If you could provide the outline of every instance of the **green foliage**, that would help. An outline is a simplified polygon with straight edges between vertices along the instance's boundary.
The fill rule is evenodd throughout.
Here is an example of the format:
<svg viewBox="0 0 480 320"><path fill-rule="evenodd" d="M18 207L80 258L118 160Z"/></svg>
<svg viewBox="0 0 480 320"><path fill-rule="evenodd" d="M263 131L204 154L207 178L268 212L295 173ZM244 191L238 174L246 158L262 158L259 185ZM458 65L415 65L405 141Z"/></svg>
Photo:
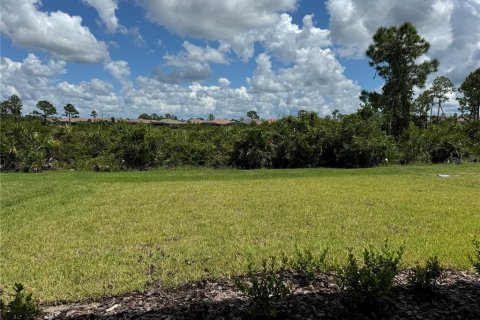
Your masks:
<svg viewBox="0 0 480 320"><path fill-rule="evenodd" d="M276 153L276 145L274 142L274 132L271 127L268 125L250 126L243 131L240 136L241 137L234 142L233 158L232 156L234 165L245 169L268 168L272 168Z"/></svg>
<svg viewBox="0 0 480 320"><path fill-rule="evenodd" d="M436 119L438 124L440 117L443 113L442 104L449 100L449 95L455 92L455 88L451 80L444 76L440 76L435 79L432 84L432 88L429 91L432 97L432 106L435 101L438 107L437 110L437 117ZM433 117L430 113L430 119ZM439 112L442 111L442 113Z"/></svg>
<svg viewBox="0 0 480 320"><path fill-rule="evenodd" d="M3 117L10 115L17 119L21 118L22 111L23 105L20 99L17 95L11 95L8 100L2 101L0 105L0 115Z"/></svg>
<svg viewBox="0 0 480 320"><path fill-rule="evenodd" d="M92 170L98 172L112 172L119 171L124 169L123 164L111 154L102 154L97 157L90 159L85 160L84 162L80 161L78 165L80 169Z"/></svg>
<svg viewBox="0 0 480 320"><path fill-rule="evenodd" d="M45 128L37 122L32 122L14 121L10 119L2 121L0 140L0 161L2 170L6 170L30 172L36 172L48 168L48 161L52 144L51 138Z"/></svg>
<svg viewBox="0 0 480 320"><path fill-rule="evenodd" d="M422 129L412 124L397 141L382 129L383 116L367 105L358 112L335 119L320 118L315 112L301 112L298 117L289 116L272 123L223 127L219 126L186 125L182 127L154 127L150 125L104 122L79 123L72 125L53 123L44 127L35 119L16 119L10 116L1 118L0 134L0 158L2 171L38 171L57 168L108 171L187 166L202 166L216 168L235 167L247 169L272 168L340 167L347 168L372 167L389 161L420 162L476 161L480 160L480 121L470 121L461 126L453 119L445 120Z"/></svg>
<svg viewBox="0 0 480 320"><path fill-rule="evenodd" d="M480 274L480 241L475 238L472 241L473 246L474 244L475 250L475 255L472 257L471 255L469 258L476 272Z"/></svg>
<svg viewBox="0 0 480 320"><path fill-rule="evenodd" d="M350 168L369 167L378 165L382 163L387 159L395 158L396 148L394 140L380 129L380 120L373 118L366 120L362 119L359 115L353 114L342 118L336 137L328 142L333 143L329 147L335 157L331 164L333 166Z"/></svg>
<svg viewBox="0 0 480 320"><path fill-rule="evenodd" d="M476 70L469 74L461 85L458 90L461 93L463 93L463 97L458 98L460 105L460 110L462 114L466 116L472 120L480 120L480 68L477 68Z"/></svg>
<svg viewBox="0 0 480 320"><path fill-rule="evenodd" d="M285 297L290 293L290 289L285 283L283 277L285 270L277 265L276 257L271 257L269 260L265 259L262 262L262 268L258 271L255 270L252 263L249 263L247 267L247 273L244 280L238 279L240 278L235 279L235 283L239 290L247 296L250 300L250 312L253 317L261 319L275 317L277 313L273 302L279 299Z"/></svg>
<svg viewBox="0 0 480 320"><path fill-rule="evenodd" d="M368 48L366 54L370 59L369 63L385 81L382 91L382 95L381 108L385 117L386 124L388 131L398 138L409 125L412 108L413 92L413 87L423 87L428 75L436 70L439 64L437 60L427 61L417 65L417 59L428 52L430 44L418 34L414 26L409 23L405 23L398 27L382 27L377 30L373 37L373 42Z"/></svg>
<svg viewBox="0 0 480 320"><path fill-rule="evenodd" d="M399 146L400 160L402 163L425 162L430 162L431 158L430 155L430 146L429 141L427 138L426 131L411 123L408 129L404 132L404 136L400 140Z"/></svg>
<svg viewBox="0 0 480 320"><path fill-rule="evenodd" d="M344 289L352 298L354 303L361 308L368 308L374 306L383 298L389 296L394 284L394 279L400 269L400 263L404 250L403 246L395 250L391 249L387 240L379 250L372 248L364 249L363 254L363 263L360 263L353 253L351 249L349 251L347 264L338 270L338 280L340 287Z"/></svg>
<svg viewBox="0 0 480 320"><path fill-rule="evenodd" d="M254 119L260 119L260 118L257 113L256 111L252 110L251 110L247 112L247 117L253 120Z"/></svg>
<svg viewBox="0 0 480 320"><path fill-rule="evenodd" d="M68 118L70 122L71 118L77 118L79 114L78 110L72 104L68 104L64 106L64 115L68 117Z"/></svg>
<svg viewBox="0 0 480 320"><path fill-rule="evenodd" d="M408 281L411 286L416 290L423 292L431 292L435 291L437 282L440 277L441 277L443 270L438 260L437 256L429 258L426 262L424 267L417 262L414 268L411 269L408 277Z"/></svg>
<svg viewBox="0 0 480 320"><path fill-rule="evenodd" d="M469 148L468 144L469 140L463 128L462 128L454 121L446 121L441 125L431 125L425 132L428 147L428 151L430 155L430 159L432 163L439 163L451 161L459 161L470 156Z"/></svg>
<svg viewBox="0 0 480 320"><path fill-rule="evenodd" d="M8 115L10 111L9 101L7 100L0 102L0 114L2 118Z"/></svg>
<svg viewBox="0 0 480 320"><path fill-rule="evenodd" d="M313 282L317 273L323 271L325 271L328 267L326 260L328 252L328 249L322 250L319 254L315 254L311 251L307 249L303 250L296 249L295 256L289 263L290 268L292 268L294 272L296 272L299 277L300 284L305 285L309 284Z"/></svg>
<svg viewBox="0 0 480 320"><path fill-rule="evenodd" d="M138 118L141 119L147 120L151 120L152 119L151 116L146 113L141 113L143 114L140 114Z"/></svg>
<svg viewBox="0 0 480 320"><path fill-rule="evenodd" d="M50 102L42 100L44 101L38 101L36 105L37 108L42 111L41 117L42 115L42 120L43 124L45 124L49 116L57 114L56 108L50 103Z"/></svg>
<svg viewBox="0 0 480 320"><path fill-rule="evenodd" d="M291 168L308 167L316 167L321 165L324 146L327 138L328 133L334 124L330 120L320 119L315 112L299 112L298 117L287 117L276 122L271 128L274 132L272 137L275 144L275 155L272 156L272 164L274 168L283 167Z"/></svg>
<svg viewBox="0 0 480 320"><path fill-rule="evenodd" d="M427 127L429 121L432 117L434 98L431 90L426 90L416 98L413 104L412 113L412 120L418 127L423 128ZM430 116L428 115L430 111Z"/></svg>
<svg viewBox="0 0 480 320"><path fill-rule="evenodd" d="M32 293L25 293L23 284L15 283L14 290L13 299L7 304L0 299L0 318L7 320L27 320L34 319L38 315L40 311L38 307L32 298Z"/></svg>
<svg viewBox="0 0 480 320"><path fill-rule="evenodd" d="M442 120L437 124L433 123L426 129L421 129L412 124L404 134L398 143L399 147L401 161L406 163L417 162L423 162L442 163L447 162L478 161L480 158L480 121L471 121L463 125L457 123L455 119Z"/></svg>

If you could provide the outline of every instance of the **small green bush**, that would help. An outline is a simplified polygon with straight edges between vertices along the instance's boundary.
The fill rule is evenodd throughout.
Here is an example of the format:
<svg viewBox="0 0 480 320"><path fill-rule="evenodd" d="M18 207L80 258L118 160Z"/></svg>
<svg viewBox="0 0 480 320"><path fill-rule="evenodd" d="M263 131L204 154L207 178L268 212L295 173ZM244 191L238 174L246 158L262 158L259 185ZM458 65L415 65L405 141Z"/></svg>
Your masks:
<svg viewBox="0 0 480 320"><path fill-rule="evenodd" d="M436 288L437 280L441 277L443 270L438 260L437 256L429 258L426 262L425 266L422 266L417 262L416 266L411 270L408 279L409 284L417 291L426 292L433 292Z"/></svg>
<svg viewBox="0 0 480 320"><path fill-rule="evenodd" d="M475 254L473 257L469 257L470 260L473 265L473 266L477 273L480 273L480 241L475 238L472 241L473 246L474 244L475 250Z"/></svg>
<svg viewBox="0 0 480 320"><path fill-rule="evenodd" d="M17 283L14 286L13 300L6 305L0 298L0 311L1 319L10 320L27 320L34 319L36 315L38 315L40 311L35 302L33 301L31 293L24 293L24 285Z"/></svg>
<svg viewBox="0 0 480 320"><path fill-rule="evenodd" d="M250 309L249 309L251 316L258 319L273 318L278 314L273 304L273 301L287 296L290 292L290 288L285 284L284 279L285 271L283 267L278 267L277 262L275 257L271 257L270 260L263 260L260 271L255 271L252 263L249 263L247 267L247 272L245 280L235 279L235 283L239 290L247 296L250 300Z"/></svg>
<svg viewBox="0 0 480 320"><path fill-rule="evenodd" d="M323 271L327 268L326 259L328 253L328 249L321 251L318 255L314 255L309 249L301 250L297 248L295 258L291 260L290 265L294 272L298 273L300 285L307 285L313 282L315 278L316 273Z"/></svg>
<svg viewBox="0 0 480 320"><path fill-rule="evenodd" d="M396 250L392 250L386 240L384 244L379 251L373 248L363 250L363 264L361 264L349 248L348 260L347 264L338 270L338 281L341 288L345 290L353 300L354 304L360 307L372 307L382 298L388 296L393 287L395 276L399 273L400 263L404 250L403 246Z"/></svg>

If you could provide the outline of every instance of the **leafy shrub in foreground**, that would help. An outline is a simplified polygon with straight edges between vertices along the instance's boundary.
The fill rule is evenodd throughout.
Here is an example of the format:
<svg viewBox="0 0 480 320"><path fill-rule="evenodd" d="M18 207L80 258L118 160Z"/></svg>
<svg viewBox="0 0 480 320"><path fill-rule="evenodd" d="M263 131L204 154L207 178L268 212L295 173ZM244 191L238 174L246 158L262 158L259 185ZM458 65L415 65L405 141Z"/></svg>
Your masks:
<svg viewBox="0 0 480 320"><path fill-rule="evenodd" d="M314 255L309 249L301 250L297 248L296 253L296 257L290 261L290 267L297 273L299 277L300 285L304 286L312 282L315 278L316 273L323 271L327 268L326 260L328 249L322 250L319 255Z"/></svg>
<svg viewBox="0 0 480 320"><path fill-rule="evenodd" d="M14 286L14 293L12 301L5 305L3 301L4 300L0 300L0 311L1 319L10 320L28 320L33 319L40 313L39 309L33 300L31 293L27 294L24 291L24 285L17 283Z"/></svg>
<svg viewBox="0 0 480 320"><path fill-rule="evenodd" d="M424 292L431 292L435 291L436 287L437 280L441 277L443 269L440 264L438 260L437 256L433 257L430 257L426 262L425 266L421 266L418 262L416 265L410 272L408 279L409 284L416 290Z"/></svg>
<svg viewBox="0 0 480 320"><path fill-rule="evenodd" d="M472 244L474 245L476 251L474 257L469 257L470 260L473 265L473 266L476 271L476 272L480 273L480 241L475 238L476 239L472 240Z"/></svg>
<svg viewBox="0 0 480 320"><path fill-rule="evenodd" d="M338 270L338 281L341 288L347 291L355 304L360 307L370 307L375 305L379 299L383 298L389 295L393 287L395 277L400 271L400 263L404 250L403 246L396 250L392 250L386 240L384 244L379 251L373 248L363 250L363 263L360 264L350 248L349 252L347 264Z"/></svg>
<svg viewBox="0 0 480 320"><path fill-rule="evenodd" d="M270 260L263 260L260 271L255 271L251 262L247 267L246 282L235 278L235 283L239 290L247 296L250 300L250 312L253 317L261 319L276 317L277 312L273 304L273 301L287 296L290 292L289 287L285 284L283 279L284 271L283 267L278 267L275 257L271 257Z"/></svg>

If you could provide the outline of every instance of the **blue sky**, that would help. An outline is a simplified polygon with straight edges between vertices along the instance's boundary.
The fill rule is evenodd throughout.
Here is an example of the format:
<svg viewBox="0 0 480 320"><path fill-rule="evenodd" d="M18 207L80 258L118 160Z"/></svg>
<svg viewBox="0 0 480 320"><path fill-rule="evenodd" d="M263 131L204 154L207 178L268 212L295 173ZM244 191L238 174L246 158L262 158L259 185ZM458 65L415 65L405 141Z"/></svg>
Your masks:
<svg viewBox="0 0 480 320"><path fill-rule="evenodd" d="M211 113L219 117L240 118L253 108L264 118L293 114L302 109L315 111L325 116L337 108L343 113L354 112L358 106L358 95L361 89L373 90L381 87L382 82L368 65L364 53L376 28L411 21L432 46L427 58L440 58L441 66L437 75L447 75L458 85L469 73L480 66L480 0L410 0L381 2L374 0L246 0L242 1L222 0L2 0L1 5L1 99L15 93L23 99L25 112L31 112L37 100L50 100L60 112L65 104L73 103L85 117L94 109L110 116L135 118L141 113L173 113L183 118L204 117ZM453 95L448 111L455 112L455 96Z"/></svg>

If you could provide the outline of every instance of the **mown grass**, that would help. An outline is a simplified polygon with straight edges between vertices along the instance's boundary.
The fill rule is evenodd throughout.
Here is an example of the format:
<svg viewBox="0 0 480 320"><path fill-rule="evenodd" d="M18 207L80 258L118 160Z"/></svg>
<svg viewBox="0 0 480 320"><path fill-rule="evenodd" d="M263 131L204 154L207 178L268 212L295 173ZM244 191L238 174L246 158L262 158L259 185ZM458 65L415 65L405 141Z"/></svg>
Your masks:
<svg viewBox="0 0 480 320"><path fill-rule="evenodd" d="M350 170L333 169L259 170L254 171L191 169L112 173L72 172L52 172L37 174L1 174L1 214L0 283L2 287L19 281L33 289L35 296L47 301L61 299L73 300L109 294L115 294L142 288L146 280L147 262L138 262L139 256L154 251L163 255L158 261L160 276L164 285L173 285L205 277L217 277L242 272L248 259L259 260L264 257L282 252L292 256L296 248L330 248L331 256L343 261L347 247L361 248L369 244L380 244L386 237L395 245L406 244L404 263L409 266L434 254L448 267L469 269L468 254L472 252L471 241L473 234L480 235L480 164L469 165L397 166ZM441 173L451 174L449 179L437 177Z"/></svg>

